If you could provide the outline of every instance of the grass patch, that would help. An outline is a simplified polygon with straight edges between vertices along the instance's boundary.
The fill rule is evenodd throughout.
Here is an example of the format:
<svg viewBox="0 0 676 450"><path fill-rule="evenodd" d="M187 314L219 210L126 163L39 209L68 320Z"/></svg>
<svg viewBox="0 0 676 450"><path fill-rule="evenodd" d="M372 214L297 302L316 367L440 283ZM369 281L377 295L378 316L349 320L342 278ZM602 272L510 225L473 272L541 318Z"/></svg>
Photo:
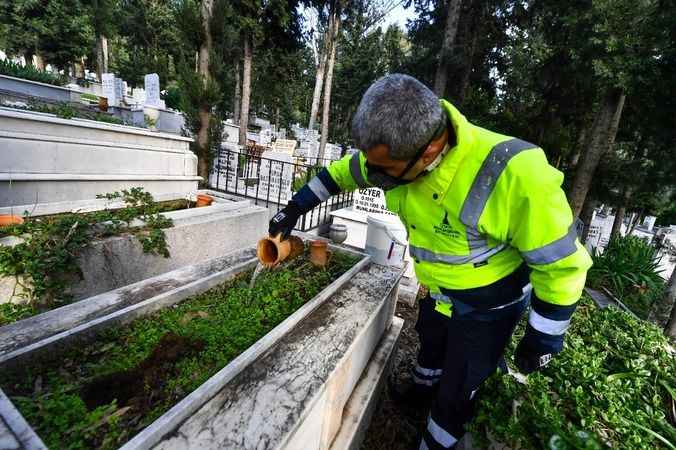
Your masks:
<svg viewBox="0 0 676 450"><path fill-rule="evenodd" d="M252 289L247 286L251 272L175 306L164 309L151 316L137 320L127 326L105 331L93 343L77 346L55 360L24 368L18 373L0 375L0 385L49 448L61 449L116 448L128 440L231 361L356 263L356 258L335 252L327 269L317 269L301 256L281 269L263 272Z"/></svg>

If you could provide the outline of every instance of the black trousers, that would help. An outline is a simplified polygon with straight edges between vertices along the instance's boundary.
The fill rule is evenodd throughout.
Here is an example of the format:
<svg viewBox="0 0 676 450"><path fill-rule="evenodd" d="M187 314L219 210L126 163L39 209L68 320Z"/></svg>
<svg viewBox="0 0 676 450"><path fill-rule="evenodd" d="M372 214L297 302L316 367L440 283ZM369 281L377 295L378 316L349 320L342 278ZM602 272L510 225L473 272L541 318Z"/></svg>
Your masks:
<svg viewBox="0 0 676 450"><path fill-rule="evenodd" d="M520 318L528 305L530 294L527 269L523 266L510 275L486 287L457 291L441 290L452 300L453 308L451 319L434 310L436 301L428 296L421 301L418 320L416 326L421 345L416 367L413 374L414 381L431 387L438 384L439 389L429 417L420 450L451 449L464 433L464 425L472 418L475 395L481 384L495 371L502 360L504 351Z"/></svg>

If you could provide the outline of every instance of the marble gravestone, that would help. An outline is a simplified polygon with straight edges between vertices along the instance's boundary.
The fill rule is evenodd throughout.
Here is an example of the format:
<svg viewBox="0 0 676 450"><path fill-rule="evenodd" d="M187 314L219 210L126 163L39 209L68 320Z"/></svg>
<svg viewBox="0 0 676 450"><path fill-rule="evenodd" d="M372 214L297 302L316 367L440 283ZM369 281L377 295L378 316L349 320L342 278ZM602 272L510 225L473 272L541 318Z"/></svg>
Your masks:
<svg viewBox="0 0 676 450"><path fill-rule="evenodd" d="M155 107L161 107L160 94L160 84L159 75L155 73L146 74L144 78L145 98L145 105Z"/></svg>
<svg viewBox="0 0 676 450"><path fill-rule="evenodd" d="M102 96L107 98L109 106L117 106L119 99L115 86L115 82L116 78L114 73L103 73L102 76Z"/></svg>

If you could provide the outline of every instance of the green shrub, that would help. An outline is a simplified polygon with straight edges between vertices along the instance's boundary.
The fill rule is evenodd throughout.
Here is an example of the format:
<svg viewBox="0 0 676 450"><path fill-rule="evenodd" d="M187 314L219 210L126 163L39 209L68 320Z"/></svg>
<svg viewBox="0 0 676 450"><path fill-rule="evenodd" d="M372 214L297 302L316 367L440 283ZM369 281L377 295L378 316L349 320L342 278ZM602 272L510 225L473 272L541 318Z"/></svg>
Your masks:
<svg viewBox="0 0 676 450"><path fill-rule="evenodd" d="M166 93L167 94L163 95L163 99L167 108L171 108L173 109L180 110L181 102L181 93L180 89L176 86L170 86L166 88Z"/></svg>
<svg viewBox="0 0 676 450"><path fill-rule="evenodd" d="M636 314L642 318L646 318L654 302L661 299L664 288L664 280L660 277L659 260L656 248L634 235L612 239L601 255L595 249L592 256L594 263L588 274L588 282L590 286L597 288L605 287L630 308Z"/></svg>
<svg viewBox="0 0 676 450"><path fill-rule="evenodd" d="M573 318L564 349L542 372L529 375L526 386L511 376L494 375L478 391L484 393L478 397L477 414L471 426L478 438L484 442L491 438L513 448L528 449L645 449L674 448L676 437L674 410L676 398L676 359L660 329L613 307L597 311L590 299L584 297ZM511 356L513 345L508 352Z"/></svg>
<svg viewBox="0 0 676 450"><path fill-rule="evenodd" d="M62 75L39 70L32 66L22 66L7 59L5 60L0 60L0 74L28 80L35 81L58 86L63 86L68 84L68 78Z"/></svg>

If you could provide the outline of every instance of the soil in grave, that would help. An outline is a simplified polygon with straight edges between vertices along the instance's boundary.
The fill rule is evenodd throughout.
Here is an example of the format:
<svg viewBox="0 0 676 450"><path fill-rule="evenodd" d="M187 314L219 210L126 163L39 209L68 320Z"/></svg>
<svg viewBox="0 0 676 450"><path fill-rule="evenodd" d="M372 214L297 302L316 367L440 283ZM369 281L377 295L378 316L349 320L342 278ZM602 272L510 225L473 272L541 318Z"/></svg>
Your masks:
<svg viewBox="0 0 676 450"><path fill-rule="evenodd" d="M356 263L356 258L336 252L326 269L318 269L310 264L306 254L279 269L263 272L252 289L248 287L251 271L204 293L125 326L105 331L89 343L74 346L65 353L54 355L52 360L30 365L12 373L0 372L0 386L50 449L109 449L119 447L199 386Z"/></svg>

